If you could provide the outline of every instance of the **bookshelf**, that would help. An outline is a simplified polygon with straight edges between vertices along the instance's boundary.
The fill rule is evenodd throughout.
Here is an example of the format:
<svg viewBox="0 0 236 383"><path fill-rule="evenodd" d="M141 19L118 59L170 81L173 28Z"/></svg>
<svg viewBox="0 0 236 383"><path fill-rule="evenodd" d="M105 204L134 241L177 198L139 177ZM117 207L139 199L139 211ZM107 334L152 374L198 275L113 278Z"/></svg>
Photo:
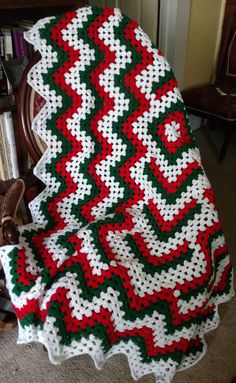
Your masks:
<svg viewBox="0 0 236 383"><path fill-rule="evenodd" d="M0 29L5 27L5 25L13 27L16 22L20 22L22 20L30 20L34 23L41 18L62 13L70 9L75 9L87 5L89 1L83 0L10 0L0 0ZM20 101L17 90L13 90L13 96L0 96L0 115L10 111L13 117L14 132L15 136L19 173L22 174L26 171L28 166L25 162L27 146L24 140L28 138L21 134L19 121L18 110Z"/></svg>
<svg viewBox="0 0 236 383"><path fill-rule="evenodd" d="M0 0L0 23L15 19L26 18L31 18L40 19L40 18L57 14L63 12L68 9L75 8L86 5L88 1L84 0L24 0Z"/></svg>

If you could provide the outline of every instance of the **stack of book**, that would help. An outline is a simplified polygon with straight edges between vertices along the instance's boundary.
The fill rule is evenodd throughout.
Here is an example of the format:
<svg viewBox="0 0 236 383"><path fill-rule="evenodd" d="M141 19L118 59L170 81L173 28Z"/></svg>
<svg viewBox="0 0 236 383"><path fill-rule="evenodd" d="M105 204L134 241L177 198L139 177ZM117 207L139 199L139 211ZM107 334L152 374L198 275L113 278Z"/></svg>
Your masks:
<svg viewBox="0 0 236 383"><path fill-rule="evenodd" d="M25 66L32 52L28 44L24 38L24 31L28 29L33 25L33 21L24 20L19 23L15 22L13 26L0 26L0 179L5 180L18 177L19 175L19 171L15 138L13 124L11 103L14 103L14 95L18 88L21 76Z"/></svg>
<svg viewBox="0 0 236 383"><path fill-rule="evenodd" d="M13 95L13 91L11 82L9 78L9 72L11 76L11 69L9 69L15 65L20 65L18 64L23 60L24 62L29 58L32 53L31 49L28 43L24 38L24 31L28 29L33 25L33 21L20 21L22 22L13 26L0 26L0 98L9 95Z"/></svg>

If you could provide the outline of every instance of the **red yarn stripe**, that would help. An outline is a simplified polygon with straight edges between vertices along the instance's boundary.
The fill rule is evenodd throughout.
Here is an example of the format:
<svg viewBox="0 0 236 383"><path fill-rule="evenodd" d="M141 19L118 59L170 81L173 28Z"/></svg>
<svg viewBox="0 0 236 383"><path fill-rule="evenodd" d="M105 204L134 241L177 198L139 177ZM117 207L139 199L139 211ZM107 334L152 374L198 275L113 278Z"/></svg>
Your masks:
<svg viewBox="0 0 236 383"><path fill-rule="evenodd" d="M96 139L101 145L101 151L91 162L88 167L88 172L98 186L99 188L99 192L96 196L81 207L81 213L87 221L92 221L94 218L92 214L92 208L97 205L107 197L109 196L110 189L96 172L96 166L109 155L112 153L112 145L108 143L108 141L98 129L98 123L103 120L104 116L108 115L110 110L114 110L114 99L105 91L105 87L101 85L99 78L101 74L105 72L106 69L110 67L110 64L115 62L115 52L110 50L110 48L104 44L103 40L99 38L99 34L98 31L114 12L114 10L105 8L102 15L99 15L92 25L88 27L88 37L94 40L94 44L98 46L100 50L104 52L104 61L99 63L99 65L90 73L91 80L91 84L93 84L98 94L103 100L103 106L96 114L90 123L90 128Z"/></svg>

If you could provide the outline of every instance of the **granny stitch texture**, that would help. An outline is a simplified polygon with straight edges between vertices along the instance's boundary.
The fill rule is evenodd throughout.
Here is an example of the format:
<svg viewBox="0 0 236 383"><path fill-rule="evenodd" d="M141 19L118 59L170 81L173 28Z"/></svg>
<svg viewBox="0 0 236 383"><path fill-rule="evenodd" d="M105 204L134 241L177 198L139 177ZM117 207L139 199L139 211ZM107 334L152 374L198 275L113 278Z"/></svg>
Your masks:
<svg viewBox="0 0 236 383"><path fill-rule="evenodd" d="M40 20L25 36L41 54L43 58L34 67L29 76L29 82L46 100L46 105L34 120L33 127L47 144L47 149L34 172L46 184L45 190L30 204L34 223L22 227L20 245L1 248L1 255L13 304L19 321L19 343L38 341L47 346L51 363L57 363L76 355L87 353L92 356L97 368L101 368L108 357L120 352L127 355L132 375L135 379L152 372L158 382L170 383L175 372L195 364L205 351L204 334L219 324L217 305L232 297L232 267L215 207L212 189L202 168L199 153L191 134L185 108L173 74L167 62L136 23L120 13L119 9L103 9L95 7L86 7L62 16Z"/></svg>

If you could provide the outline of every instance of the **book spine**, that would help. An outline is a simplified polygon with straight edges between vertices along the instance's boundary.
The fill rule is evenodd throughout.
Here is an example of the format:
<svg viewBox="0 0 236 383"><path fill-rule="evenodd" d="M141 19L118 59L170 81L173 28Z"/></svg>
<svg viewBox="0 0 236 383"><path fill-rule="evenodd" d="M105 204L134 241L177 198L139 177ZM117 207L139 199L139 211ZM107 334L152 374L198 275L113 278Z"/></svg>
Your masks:
<svg viewBox="0 0 236 383"><path fill-rule="evenodd" d="M3 141L3 150L6 162L6 179L10 179L14 177L13 176L11 164L9 155L9 151L6 134L3 117L3 113L0 117L1 127Z"/></svg>
<svg viewBox="0 0 236 383"><path fill-rule="evenodd" d="M16 58L21 57L20 54L19 40L18 33L17 29L12 29L11 34L12 34L12 38L13 48L14 55Z"/></svg>
<svg viewBox="0 0 236 383"><path fill-rule="evenodd" d="M3 97L8 95L7 81L5 73L2 66L1 59L0 61L0 97Z"/></svg>
<svg viewBox="0 0 236 383"><path fill-rule="evenodd" d="M2 153L1 150L2 152L1 142L0 143L0 180L6 181L5 180L3 165L2 157Z"/></svg>
<svg viewBox="0 0 236 383"><path fill-rule="evenodd" d="M13 124L12 115L10 111L8 111L3 113L3 122L5 134L5 136L7 144L7 148L8 158L10 163L10 167L12 171L12 175L14 179L15 178L19 177L19 169L17 156L17 152Z"/></svg>
<svg viewBox="0 0 236 383"><path fill-rule="evenodd" d="M12 42L11 29L9 28L1 28L4 39L4 46L5 52L4 58L5 60L9 60L13 58L13 46ZM7 80L7 85L8 95L13 95L13 92L12 87L8 79Z"/></svg>
<svg viewBox="0 0 236 383"><path fill-rule="evenodd" d="M5 52L4 37L1 30L0 31L0 97L3 97L8 95L7 80L1 62L5 57Z"/></svg>
<svg viewBox="0 0 236 383"><path fill-rule="evenodd" d="M3 121L3 117L4 116L0 115L0 167L1 165L0 172L1 178L2 180L6 180L10 178L9 175L8 171L7 158L6 147L4 141Z"/></svg>
<svg viewBox="0 0 236 383"><path fill-rule="evenodd" d="M7 28L3 29L2 28L2 32L4 37L5 55L5 60L9 60L9 59L13 58L13 46L12 42L11 29Z"/></svg>
<svg viewBox="0 0 236 383"><path fill-rule="evenodd" d="M12 37L14 52L14 54L16 58L27 57L29 56L28 47L28 43L25 41L24 36L24 30L19 28L13 28L12 31Z"/></svg>

